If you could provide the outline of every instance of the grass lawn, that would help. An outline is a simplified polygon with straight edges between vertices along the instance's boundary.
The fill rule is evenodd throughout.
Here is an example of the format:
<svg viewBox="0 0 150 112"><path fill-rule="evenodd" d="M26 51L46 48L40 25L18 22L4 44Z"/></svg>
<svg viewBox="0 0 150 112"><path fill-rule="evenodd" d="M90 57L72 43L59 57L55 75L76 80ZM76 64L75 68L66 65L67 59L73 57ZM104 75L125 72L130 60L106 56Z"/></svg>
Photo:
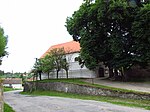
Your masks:
<svg viewBox="0 0 150 112"><path fill-rule="evenodd" d="M93 87L104 88L104 89L108 89L120 92L124 92L137 93L144 94L148 94L150 93L136 91L132 90L130 90L118 88L107 86L102 85L98 84L94 84L87 82L83 81L83 79L44 79L46 80L37 81L40 82L64 82L76 84L85 85ZM92 83L92 78L91 81Z"/></svg>
<svg viewBox="0 0 150 112"><path fill-rule="evenodd" d="M4 112L16 112L12 109L13 108L8 105L8 104L4 103Z"/></svg>
<svg viewBox="0 0 150 112"><path fill-rule="evenodd" d="M110 97L98 96L82 95L70 93L59 92L53 91L33 91L32 93L26 92L21 92L21 94L35 95L38 96L36 95L40 96L38 95L49 96L56 96L60 97L73 98L77 99L90 100L100 101L107 102L114 104L126 106L133 107L143 108L149 110L150 110L150 101L148 100L137 100L129 99L125 99L114 97Z"/></svg>
<svg viewBox="0 0 150 112"><path fill-rule="evenodd" d="M20 90L21 89L17 89L6 87L4 87L4 92L16 90Z"/></svg>

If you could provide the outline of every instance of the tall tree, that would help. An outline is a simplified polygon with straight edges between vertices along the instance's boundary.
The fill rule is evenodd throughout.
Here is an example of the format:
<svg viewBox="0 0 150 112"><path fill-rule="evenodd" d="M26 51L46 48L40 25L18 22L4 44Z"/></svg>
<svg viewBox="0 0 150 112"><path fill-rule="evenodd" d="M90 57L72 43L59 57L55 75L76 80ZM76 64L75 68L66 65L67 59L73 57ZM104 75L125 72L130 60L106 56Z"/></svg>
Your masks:
<svg viewBox="0 0 150 112"><path fill-rule="evenodd" d="M119 68L121 72L122 71L123 74L121 75L125 75L123 72L129 69L133 63L132 60L132 54L131 50L134 40L133 42L133 38L131 30L132 24L134 20L134 16L136 13L136 11L137 7L129 7L126 1L123 1L120 0L116 1L112 1L110 2L105 18L109 21L107 22L106 23L107 29L107 33L110 35L107 35L107 39L110 50L110 51L113 55L111 59L107 62L108 66L114 69L115 69L114 75L116 79L118 76L117 68L118 70ZM126 76L123 77L126 78Z"/></svg>
<svg viewBox="0 0 150 112"><path fill-rule="evenodd" d="M80 42L81 50L81 59L83 59L85 63L86 67L87 67L92 70L96 68L98 65L100 61L101 60L107 57L103 55L98 55L100 52L104 54L104 53L106 50L104 47L104 41L103 41L106 36L104 35L107 35L102 32L104 32L103 27L103 23L100 23L98 20L97 22L98 16L97 17L98 9L99 8L103 9L99 6L101 6L103 5L98 6L98 5L91 3L89 3L89 1L81 5L80 9L78 11L74 12L73 16L69 18L67 18L66 25L68 31L73 37L73 39ZM96 43L99 42L99 44ZM95 47L96 46L98 47Z"/></svg>
<svg viewBox="0 0 150 112"><path fill-rule="evenodd" d="M150 64L150 4L145 4L138 12L135 18L135 21L133 23L132 30L133 32L135 45L133 46L134 54L134 61L139 64L143 67L145 67Z"/></svg>
<svg viewBox="0 0 150 112"><path fill-rule="evenodd" d="M138 11L141 7L137 7L138 5L134 7L128 5L127 1L125 0L112 0L108 1L104 0L95 0L94 2L88 1L87 1L81 5L79 10L75 11L72 17L68 17L66 21L66 25L68 32L72 35L73 39L80 42L81 50L81 59L83 59L86 66L87 67L92 70L96 69L97 65L98 67L101 61L102 62L111 69L115 69L128 70L135 62L133 59L138 56L135 52L135 46L138 47L139 42L135 43L136 42L131 29L132 29L132 24L134 21ZM147 31L148 32L149 28Z"/></svg>
<svg viewBox="0 0 150 112"><path fill-rule="evenodd" d="M4 31L3 28L0 27L0 64L1 66L2 58L3 57L6 55L7 55L6 49L7 41L7 36L4 35Z"/></svg>
<svg viewBox="0 0 150 112"><path fill-rule="evenodd" d="M108 19L105 17L107 16L106 14L108 10L108 5L105 1L101 0L98 1L98 0L93 3L89 2L89 1L82 4L79 10L75 12L74 13L72 17L68 18L67 17L66 26L68 31L73 37L73 39L80 42L81 50L81 59L83 59L85 63L86 67L92 70L96 69L97 66L99 66L100 62L105 62L103 63L108 64L108 62L111 58L112 59L113 54L111 53L109 45L107 38L109 36Z"/></svg>

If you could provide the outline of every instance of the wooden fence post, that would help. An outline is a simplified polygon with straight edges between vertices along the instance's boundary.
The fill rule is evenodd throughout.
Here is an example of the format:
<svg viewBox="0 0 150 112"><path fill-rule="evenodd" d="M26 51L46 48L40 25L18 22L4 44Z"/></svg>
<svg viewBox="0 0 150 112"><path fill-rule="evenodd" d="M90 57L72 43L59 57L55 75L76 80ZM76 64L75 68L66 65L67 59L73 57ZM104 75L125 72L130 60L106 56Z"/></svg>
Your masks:
<svg viewBox="0 0 150 112"><path fill-rule="evenodd" d="M0 80L0 112L4 112L3 108L4 108L3 95L3 83L1 79Z"/></svg>

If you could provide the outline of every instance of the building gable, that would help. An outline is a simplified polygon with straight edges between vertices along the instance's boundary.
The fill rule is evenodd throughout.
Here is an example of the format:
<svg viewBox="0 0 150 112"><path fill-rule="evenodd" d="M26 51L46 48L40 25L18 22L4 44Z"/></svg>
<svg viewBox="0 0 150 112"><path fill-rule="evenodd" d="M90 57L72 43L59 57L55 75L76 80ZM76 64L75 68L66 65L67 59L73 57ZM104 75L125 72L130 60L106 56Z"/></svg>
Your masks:
<svg viewBox="0 0 150 112"><path fill-rule="evenodd" d="M79 42L72 41L64 43L51 46L40 58L42 58L46 56L51 50L58 48L64 48L65 53L68 53L66 54L71 53L80 52L80 46Z"/></svg>

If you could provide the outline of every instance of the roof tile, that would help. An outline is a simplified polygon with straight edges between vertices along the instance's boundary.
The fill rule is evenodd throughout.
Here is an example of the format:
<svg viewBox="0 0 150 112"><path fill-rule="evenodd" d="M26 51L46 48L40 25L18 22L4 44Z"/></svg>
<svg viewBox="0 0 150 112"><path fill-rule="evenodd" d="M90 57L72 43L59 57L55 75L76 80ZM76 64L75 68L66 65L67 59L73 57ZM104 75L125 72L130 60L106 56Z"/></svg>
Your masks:
<svg viewBox="0 0 150 112"><path fill-rule="evenodd" d="M73 41L68 42L64 43L51 46L40 58L42 58L48 54L48 52L49 52L54 49L59 48L64 48L65 52L68 53L80 52L80 46L79 42Z"/></svg>
<svg viewBox="0 0 150 112"><path fill-rule="evenodd" d="M22 84L22 79L14 78L7 78L9 79L4 79L3 84Z"/></svg>

